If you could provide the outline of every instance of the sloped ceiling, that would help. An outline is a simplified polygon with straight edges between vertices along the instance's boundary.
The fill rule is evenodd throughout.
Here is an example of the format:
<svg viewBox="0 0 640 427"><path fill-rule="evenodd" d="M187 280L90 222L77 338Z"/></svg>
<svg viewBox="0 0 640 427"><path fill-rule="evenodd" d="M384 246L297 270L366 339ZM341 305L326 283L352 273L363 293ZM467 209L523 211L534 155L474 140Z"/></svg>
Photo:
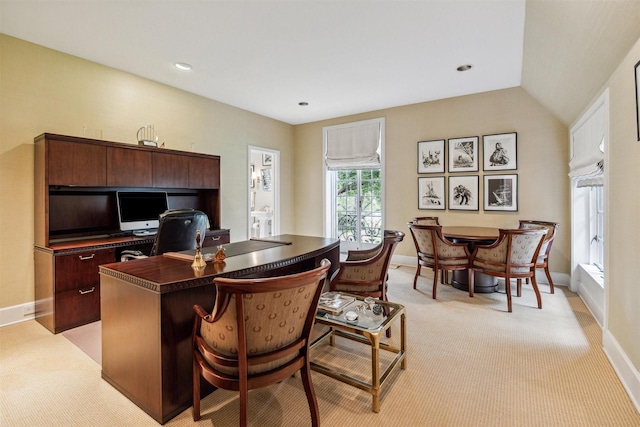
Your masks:
<svg viewBox="0 0 640 427"><path fill-rule="evenodd" d="M571 124L640 36L640 0L526 0L321 1L313 0L213 1L134 1L0 0L0 29L2 33L150 79L291 124L298 124L380 109L512 87L521 86L566 124ZM173 68L174 62L188 62L195 68L186 74ZM455 69L462 64L473 64L472 70L461 73Z"/></svg>
<svg viewBox="0 0 640 427"><path fill-rule="evenodd" d="M524 49L521 86L562 121L568 125L574 122L605 83L640 36L640 0L570 1L528 0L526 6ZM633 76L633 70L628 71Z"/></svg>

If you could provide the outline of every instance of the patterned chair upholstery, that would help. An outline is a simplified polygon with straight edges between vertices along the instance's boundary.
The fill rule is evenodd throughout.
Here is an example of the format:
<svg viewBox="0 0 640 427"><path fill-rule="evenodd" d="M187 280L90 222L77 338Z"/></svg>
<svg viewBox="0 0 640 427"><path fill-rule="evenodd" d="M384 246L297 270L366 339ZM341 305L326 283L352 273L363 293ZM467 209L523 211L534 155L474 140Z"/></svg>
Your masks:
<svg viewBox="0 0 640 427"><path fill-rule="evenodd" d="M554 295L554 285L549 271L548 262L552 244L559 226L557 223L544 221L526 220L519 220L519 229L532 229L545 228L547 231L536 262L536 269L544 269L550 288L550 293Z"/></svg>
<svg viewBox="0 0 640 427"><path fill-rule="evenodd" d="M442 226L438 225L419 225L414 222L408 224L410 230L415 244L418 260L417 268L412 288L416 289L417 280L420 275L422 265L432 269L434 273L432 291L432 298L436 299L438 273L441 272L441 282L445 283L445 276L448 271L459 270L464 270L468 268L470 255L467 245L462 243L454 243L447 240L442 234Z"/></svg>
<svg viewBox="0 0 640 427"><path fill-rule="evenodd" d="M432 217L415 217L412 221L413 224L422 225L440 225L439 222L439 217L435 217L431 216Z"/></svg>
<svg viewBox="0 0 640 427"><path fill-rule="evenodd" d="M248 390L262 387L280 382L300 371L305 392L310 409L313 426L319 426L319 412L310 374L309 356L310 336L321 292L331 264L328 260L323 260L320 267L310 271L287 276L257 279L239 279L215 278L217 294L215 306L210 313L200 306L194 306L195 318L193 333L193 421L200 420L200 383L201 377L218 388L240 392L240 426L247 426L247 406Z"/></svg>
<svg viewBox="0 0 640 427"><path fill-rule="evenodd" d="M537 299L538 309L542 308L541 298L535 277L536 262L546 231L542 229L522 229L512 230L500 229L499 238L492 245L476 245L470 260L469 277L469 294L473 297L474 277L474 270L491 276L504 278L508 305L508 312L512 312L511 287L510 280L513 278L517 279L517 296L521 296L521 282L523 278L530 278Z"/></svg>
<svg viewBox="0 0 640 427"><path fill-rule="evenodd" d="M388 267L394 250L397 244L403 240L405 233L398 231L385 230L382 244L372 250L364 251L350 251L345 261L341 262L338 270L334 273L330 283L330 290L344 292L387 300L386 292Z"/></svg>

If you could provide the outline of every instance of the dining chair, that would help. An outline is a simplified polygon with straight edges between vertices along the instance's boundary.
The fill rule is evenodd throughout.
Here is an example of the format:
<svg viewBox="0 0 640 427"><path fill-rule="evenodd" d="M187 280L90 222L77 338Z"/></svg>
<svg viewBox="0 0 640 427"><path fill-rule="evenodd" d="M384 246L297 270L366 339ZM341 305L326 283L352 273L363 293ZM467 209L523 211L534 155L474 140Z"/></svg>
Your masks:
<svg viewBox="0 0 640 427"><path fill-rule="evenodd" d="M445 283L448 271L460 270L464 270L468 268L470 255L467 244L463 243L453 243L446 239L442 234L442 226L438 225L421 225L414 223L409 223L408 226L411 232L417 252L418 263L412 287L416 290L417 280L420 275L422 266L433 269L434 275L433 275L432 298L436 299L437 282L439 271L441 276L441 283Z"/></svg>
<svg viewBox="0 0 640 427"><path fill-rule="evenodd" d="M427 216L423 217L417 217L413 218L412 222L413 224L424 225L440 225L439 222L439 217L430 216Z"/></svg>
<svg viewBox="0 0 640 427"><path fill-rule="evenodd" d="M538 308L542 309L542 302L535 275L536 262L546 231L542 229L500 229L498 240L490 245L476 245L470 259L468 284L470 296L473 296L474 278L474 272L477 271L491 276L504 278L507 298L508 312L512 312L511 285L511 279L517 279L517 296L521 296L521 282L523 278L530 278L537 300Z"/></svg>
<svg viewBox="0 0 640 427"><path fill-rule="evenodd" d="M330 291L340 291L365 296L370 296L387 302L386 292L387 288L388 267L395 248L403 239L405 234L399 231L385 230L383 240L381 244L370 250L356 251L349 251L346 260L342 261L330 281Z"/></svg>
<svg viewBox="0 0 640 427"><path fill-rule="evenodd" d="M324 258L319 267L306 272L286 276L250 279L215 278L216 295L215 307L210 311L198 305L194 305L195 317L192 335L193 347L193 421L201 419L200 404L200 382L202 377L217 388L239 391L239 424L243 427L247 425L248 391L281 382L300 371L303 385L310 410L312 426L319 426L319 411L310 373L310 338L319 300L331 263Z"/></svg>
<svg viewBox="0 0 640 427"><path fill-rule="evenodd" d="M519 220L519 229L528 229L545 228L547 231L536 262L536 269L544 269L550 288L550 293L554 295L554 284L550 274L548 264L551 247L557 232L559 224L554 222L530 220Z"/></svg>

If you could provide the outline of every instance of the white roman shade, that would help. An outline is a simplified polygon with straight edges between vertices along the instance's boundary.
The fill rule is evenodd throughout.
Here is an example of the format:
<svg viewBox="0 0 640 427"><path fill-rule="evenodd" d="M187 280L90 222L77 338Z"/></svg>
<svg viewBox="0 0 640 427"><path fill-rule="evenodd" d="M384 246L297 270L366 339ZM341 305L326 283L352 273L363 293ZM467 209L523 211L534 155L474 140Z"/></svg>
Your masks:
<svg viewBox="0 0 640 427"><path fill-rule="evenodd" d="M578 187L602 186L604 179L604 157L605 135L605 113L604 102L595 105L571 131L571 150L570 171L569 175Z"/></svg>
<svg viewBox="0 0 640 427"><path fill-rule="evenodd" d="M380 160L381 124L379 120L373 120L328 128L326 136L326 146L325 161L326 165L329 170L367 169L376 169L380 168Z"/></svg>

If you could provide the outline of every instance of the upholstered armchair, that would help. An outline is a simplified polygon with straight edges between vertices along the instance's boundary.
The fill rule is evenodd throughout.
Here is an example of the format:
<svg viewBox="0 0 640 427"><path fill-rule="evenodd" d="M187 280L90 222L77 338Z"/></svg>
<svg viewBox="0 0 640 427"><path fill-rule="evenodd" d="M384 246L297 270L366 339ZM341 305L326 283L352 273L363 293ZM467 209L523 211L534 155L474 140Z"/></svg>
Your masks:
<svg viewBox="0 0 640 427"><path fill-rule="evenodd" d="M504 278L508 307L508 312L512 312L511 286L510 279L517 279L517 296L521 296L521 282L523 278L530 278L537 299L538 309L542 308L541 297L535 277L536 262L546 231L542 229L531 229L525 230L521 229L513 230L500 229L499 238L492 245L476 245L470 259L469 278L469 294L473 297L474 275L474 270L491 276Z"/></svg>
<svg viewBox="0 0 640 427"><path fill-rule="evenodd" d="M417 252L418 262L417 268L412 288L416 289L417 280L420 275L422 266L433 269L434 274L433 279L432 294L432 298L436 299L438 273L441 272L441 280L444 284L446 277L446 272L456 270L464 270L468 268L470 255L467 245L462 243L454 243L447 240L442 234L442 226L438 225L420 225L413 223L409 223L408 225L412 235Z"/></svg>
<svg viewBox="0 0 640 427"><path fill-rule="evenodd" d="M519 220L519 229L532 229L543 228L547 230L547 234L545 235L536 263L536 269L544 269L550 288L550 293L554 294L554 284L550 274L548 264L551 247L557 232L559 225L554 222L527 220Z"/></svg>
<svg viewBox="0 0 640 427"><path fill-rule="evenodd" d="M330 290L338 291L377 298L386 301L387 276L388 268L394 249L403 240L405 233L398 231L385 230L383 242L373 249L365 251L350 251L345 261L341 262L338 270L334 273L330 283Z"/></svg>
<svg viewBox="0 0 640 427"><path fill-rule="evenodd" d="M311 415L312 425L319 426L319 411L310 373L310 336L321 292L331 263L325 259L317 269L287 276L257 279L241 279L215 278L217 294L215 305L210 313L199 305L194 306L195 316L193 331L193 421L200 420L200 383L201 377L218 388L240 391L240 426L247 426L248 390L255 389L280 382L300 371Z"/></svg>

